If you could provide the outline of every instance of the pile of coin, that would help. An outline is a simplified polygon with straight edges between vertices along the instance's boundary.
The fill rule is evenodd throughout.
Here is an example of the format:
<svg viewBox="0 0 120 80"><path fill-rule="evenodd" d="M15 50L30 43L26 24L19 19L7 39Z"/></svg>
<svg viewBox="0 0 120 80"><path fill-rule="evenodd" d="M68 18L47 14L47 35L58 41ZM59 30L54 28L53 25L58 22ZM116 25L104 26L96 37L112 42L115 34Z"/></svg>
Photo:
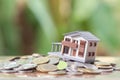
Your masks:
<svg viewBox="0 0 120 80"><path fill-rule="evenodd" d="M68 60L63 59L57 56L50 55L46 56L43 56L39 54L34 53L36 54L34 54L25 56L21 56L12 58L9 60L0 62L0 72L3 73L17 73L21 72L24 73L29 72L29 73L33 72L37 72L46 73L53 75L67 75L65 74L74 75L91 74L100 74L104 72L111 72L117 70L119 70L120 72L120 68L116 67L116 64L112 63L99 62L95 62L94 64L83 63L74 61Z"/></svg>

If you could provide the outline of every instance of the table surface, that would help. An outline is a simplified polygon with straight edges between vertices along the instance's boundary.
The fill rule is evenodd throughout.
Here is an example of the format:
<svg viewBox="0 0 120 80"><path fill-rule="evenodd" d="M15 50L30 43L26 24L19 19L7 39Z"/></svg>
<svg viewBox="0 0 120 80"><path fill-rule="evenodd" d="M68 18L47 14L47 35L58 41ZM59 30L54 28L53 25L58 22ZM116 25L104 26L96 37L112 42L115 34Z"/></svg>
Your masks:
<svg viewBox="0 0 120 80"><path fill-rule="evenodd" d="M60 80L120 80L120 71L113 71L115 72L104 73L96 75L88 74L84 74L79 76L67 75L56 76L54 75L50 75L43 73L36 72L30 73L0 73L0 80L57 80L55 79ZM96 57L96 60L104 61L105 62L116 63L116 65L120 67L120 57ZM3 56L5 57L0 57L0 60L7 59L11 57L7 57Z"/></svg>

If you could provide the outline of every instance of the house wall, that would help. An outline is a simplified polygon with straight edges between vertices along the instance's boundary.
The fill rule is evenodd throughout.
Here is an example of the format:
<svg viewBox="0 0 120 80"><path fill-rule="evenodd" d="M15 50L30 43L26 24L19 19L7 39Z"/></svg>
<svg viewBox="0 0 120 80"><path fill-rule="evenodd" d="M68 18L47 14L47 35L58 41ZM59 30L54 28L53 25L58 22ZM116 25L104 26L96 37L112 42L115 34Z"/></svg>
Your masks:
<svg viewBox="0 0 120 80"><path fill-rule="evenodd" d="M85 62L94 62L96 54L96 50L98 42L94 41L88 41L88 45L86 49L88 49L86 51ZM94 46L94 43L96 43L96 46ZM92 43L92 46L89 45Z"/></svg>

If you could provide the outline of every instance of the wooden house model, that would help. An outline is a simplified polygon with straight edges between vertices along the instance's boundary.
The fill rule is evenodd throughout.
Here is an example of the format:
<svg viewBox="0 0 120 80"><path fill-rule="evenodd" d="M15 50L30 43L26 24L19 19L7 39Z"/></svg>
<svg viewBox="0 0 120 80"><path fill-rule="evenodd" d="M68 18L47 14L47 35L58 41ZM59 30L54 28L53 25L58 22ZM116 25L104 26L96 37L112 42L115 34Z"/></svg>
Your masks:
<svg viewBox="0 0 120 80"><path fill-rule="evenodd" d="M94 63L96 53L96 49L98 44L99 39L89 32L83 31L76 31L74 32L66 33L64 36L64 40L60 43L53 43L52 48L52 52L50 52L47 54L53 55L57 55L63 58L64 58L77 61L88 63Z"/></svg>

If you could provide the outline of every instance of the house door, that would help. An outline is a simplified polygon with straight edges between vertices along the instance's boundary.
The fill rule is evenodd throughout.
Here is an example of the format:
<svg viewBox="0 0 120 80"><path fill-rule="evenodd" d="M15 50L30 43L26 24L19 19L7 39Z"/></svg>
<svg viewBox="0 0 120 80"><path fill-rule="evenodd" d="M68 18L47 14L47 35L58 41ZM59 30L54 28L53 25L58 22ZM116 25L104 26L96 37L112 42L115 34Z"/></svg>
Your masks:
<svg viewBox="0 0 120 80"><path fill-rule="evenodd" d="M86 42L87 41L81 40L80 42L80 46L78 54L78 56L83 57L84 55L85 48Z"/></svg>

